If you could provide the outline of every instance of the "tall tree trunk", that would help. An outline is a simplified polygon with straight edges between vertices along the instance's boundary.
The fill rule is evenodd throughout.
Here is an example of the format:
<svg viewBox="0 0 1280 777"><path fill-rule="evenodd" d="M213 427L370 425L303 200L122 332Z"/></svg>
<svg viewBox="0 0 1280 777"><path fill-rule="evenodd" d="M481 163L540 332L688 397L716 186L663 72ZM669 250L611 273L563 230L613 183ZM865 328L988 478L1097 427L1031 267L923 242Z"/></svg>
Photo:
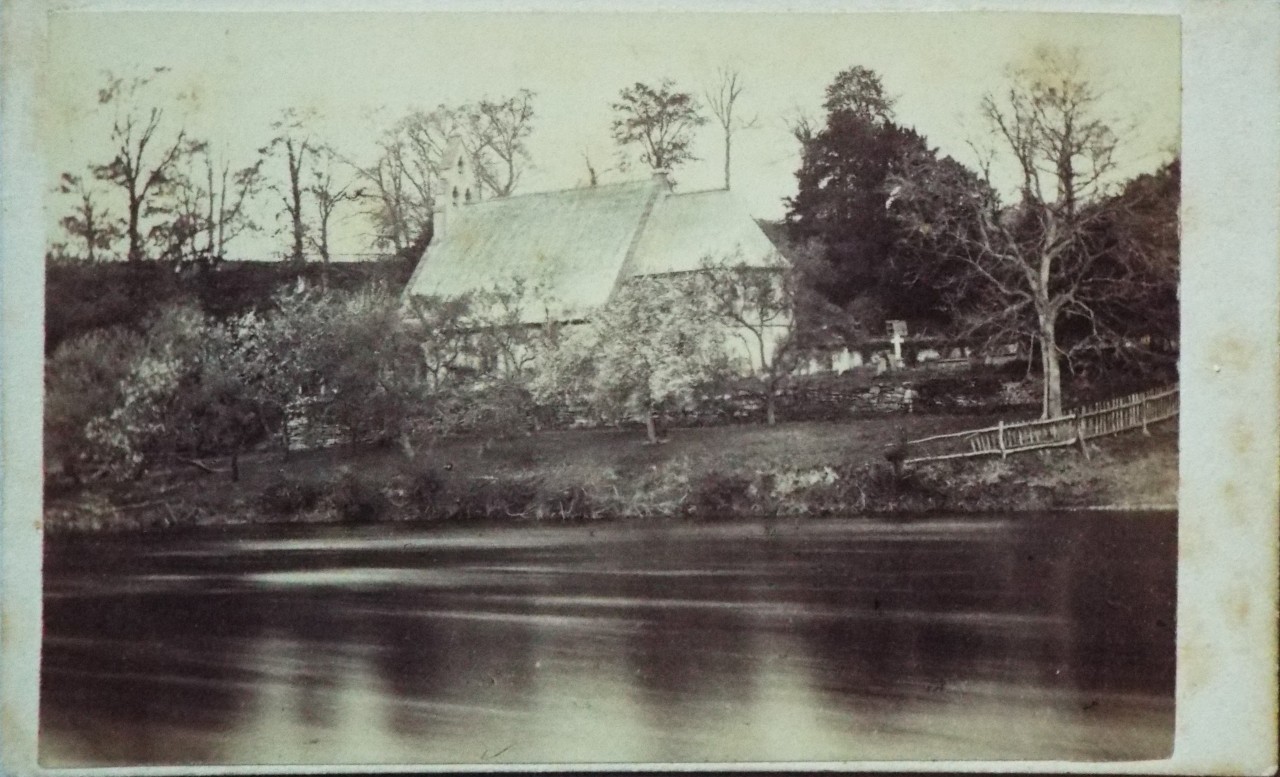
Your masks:
<svg viewBox="0 0 1280 777"><path fill-rule="evenodd" d="M1049 316L1041 316L1039 342L1041 353L1042 375L1044 385L1042 418L1056 418L1061 416L1063 411L1060 361L1056 345L1056 322Z"/></svg>
<svg viewBox="0 0 1280 777"><path fill-rule="evenodd" d="M232 482L239 482L240 478L239 459L239 452L238 449L231 453L230 468L230 474Z"/></svg>
<svg viewBox="0 0 1280 777"><path fill-rule="evenodd" d="M206 230L207 238L205 242L205 253L210 256L214 254L215 244L215 230L220 220L215 217L215 209L220 210L225 201L220 202L215 193L214 182L215 181L213 163L206 157L206 164L208 191L208 204ZM225 198L225 174L223 180L223 198Z"/></svg>
<svg viewBox="0 0 1280 777"><path fill-rule="evenodd" d="M291 259L299 263L304 261L304 252L303 241L304 233L302 207L302 195L300 179L303 161L306 151L305 142L296 152L291 142L288 145L291 202L289 207L292 223L293 246Z"/></svg>
<svg viewBox="0 0 1280 777"><path fill-rule="evenodd" d="M128 253L128 262L140 262L143 257L141 238L139 231L139 215L141 204L141 200L131 195L129 204L127 229L129 246Z"/></svg>
<svg viewBox="0 0 1280 777"><path fill-rule="evenodd" d="M776 402L777 376L773 365L768 364L765 336L763 326L757 336L761 370L765 377L766 409L766 421L768 426L776 425ZM727 186L727 165L726 167L726 190Z"/></svg>
<svg viewBox="0 0 1280 777"><path fill-rule="evenodd" d="M286 411L286 416L281 422L280 433L282 448L282 456L285 461L289 460L291 443L288 420Z"/></svg>
<svg viewBox="0 0 1280 777"><path fill-rule="evenodd" d="M300 263L304 261L303 237L303 227L300 211L300 199L295 201L296 204L292 214L292 221L293 243L291 255L291 259L295 262Z"/></svg>
<svg viewBox="0 0 1280 777"><path fill-rule="evenodd" d="M648 440L651 444L656 444L658 440L655 422L654 419L654 414L652 410L648 410L645 417L646 429Z"/></svg>
<svg viewBox="0 0 1280 777"><path fill-rule="evenodd" d="M86 196L84 199L86 222L86 231L88 247L87 256L88 260L92 265L96 260L96 244L98 241L98 231L92 205Z"/></svg>
<svg viewBox="0 0 1280 777"><path fill-rule="evenodd" d="M726 127L725 134L724 180L725 184L724 187L727 192L731 187L731 143L732 131Z"/></svg>
<svg viewBox="0 0 1280 777"><path fill-rule="evenodd" d="M319 249L322 261L321 282L321 287L323 291L328 291L329 279L329 269L330 257L328 239L328 223L330 212L326 211L322 211L319 225L320 231Z"/></svg>
<svg viewBox="0 0 1280 777"><path fill-rule="evenodd" d="M83 236L87 244L87 258L90 263L95 262L95 249L96 227L91 199L86 195L82 193L80 211L84 218L84 229Z"/></svg>

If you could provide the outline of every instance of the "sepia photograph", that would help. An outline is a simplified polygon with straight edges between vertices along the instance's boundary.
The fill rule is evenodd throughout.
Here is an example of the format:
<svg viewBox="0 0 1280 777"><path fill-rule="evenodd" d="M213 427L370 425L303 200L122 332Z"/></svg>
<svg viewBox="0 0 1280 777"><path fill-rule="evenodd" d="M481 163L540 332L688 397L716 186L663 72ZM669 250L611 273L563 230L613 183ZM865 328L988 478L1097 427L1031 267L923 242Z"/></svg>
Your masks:
<svg viewBox="0 0 1280 777"><path fill-rule="evenodd" d="M1006 12L254 12L51 10L36 114L43 223L42 466L37 748L40 769L117 767L719 764L953 761L1149 762L1173 757L1180 683L1179 496L1183 354L1183 22L1177 14Z"/></svg>

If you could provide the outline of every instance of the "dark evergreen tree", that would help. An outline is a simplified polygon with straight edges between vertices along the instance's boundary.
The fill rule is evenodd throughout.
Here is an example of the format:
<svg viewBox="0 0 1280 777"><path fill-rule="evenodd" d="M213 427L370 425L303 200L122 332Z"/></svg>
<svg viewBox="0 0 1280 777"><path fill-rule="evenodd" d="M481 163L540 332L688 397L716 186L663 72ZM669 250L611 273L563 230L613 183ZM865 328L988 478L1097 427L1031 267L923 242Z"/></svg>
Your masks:
<svg viewBox="0 0 1280 777"><path fill-rule="evenodd" d="M924 138L912 129L901 127L893 121L893 99L885 94L879 76L867 68L854 67L840 73L826 89L826 125L802 140L804 146L797 195L789 201L786 222L790 239L798 243L818 241L835 271L832 283L821 290L831 301L844 306L860 299L862 307L879 309L897 316L916 317L928 311L930 303L906 293L892 280L892 259L900 228L887 210L888 180L907 160L931 155ZM874 327L879 322L863 322Z"/></svg>
<svg viewBox="0 0 1280 777"><path fill-rule="evenodd" d="M1083 239L1102 254L1093 271L1092 286L1108 285L1123 289L1123 293L1100 298L1091 310L1091 314L1068 317L1063 326L1072 342L1085 341L1100 330L1113 334L1107 342L1120 346L1101 350L1100 356L1141 363L1145 368L1171 365L1176 360L1179 331L1179 253L1180 159L1175 158L1154 172L1140 175L1127 182L1118 194L1096 207L1104 212L1097 227Z"/></svg>
<svg viewBox="0 0 1280 777"><path fill-rule="evenodd" d="M883 295L896 317L934 325L940 332L954 335L963 332L958 326L959 313L976 303L971 286L966 282L969 271L958 257L967 256L965 247L979 244L981 237L975 224L954 225L954 230L920 230L908 228L894 208L902 190L902 182L908 179L916 183L911 193L913 207L933 219L945 220L957 200L991 202L997 200L997 194L981 176L951 157L938 157L935 150L918 150L901 161L887 184L886 211L894 221L894 243L879 278Z"/></svg>

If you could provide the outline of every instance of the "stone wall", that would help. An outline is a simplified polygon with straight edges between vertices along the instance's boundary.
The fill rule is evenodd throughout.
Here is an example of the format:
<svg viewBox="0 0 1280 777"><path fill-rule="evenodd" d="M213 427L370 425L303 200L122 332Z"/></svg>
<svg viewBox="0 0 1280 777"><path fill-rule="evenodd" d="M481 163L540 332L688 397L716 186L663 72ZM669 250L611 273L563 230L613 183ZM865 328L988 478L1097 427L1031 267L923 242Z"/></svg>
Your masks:
<svg viewBox="0 0 1280 777"><path fill-rule="evenodd" d="M778 421L845 421L856 418L908 412L920 414L982 414L1035 410L1040 400L1040 383L1034 380L1015 380L1004 374L950 374L916 369L876 376L864 368L840 375L830 374L798 377L790 381L775 397ZM739 385L703 395L684 406L663 408L657 423L664 427L692 427L765 422L767 415L766 401L759 388L743 380ZM350 442L343 429L326 421L323 401L293 407L290 416L291 447L298 449L322 448ZM617 425L618 420L597 417L586 407L546 406L538 408L529 420L529 429L553 429L598 428ZM623 426L639 425L643 419L623 419ZM411 428L426 427L409 419ZM374 441L372 437L360 440L365 443Z"/></svg>
<svg viewBox="0 0 1280 777"><path fill-rule="evenodd" d="M856 418L908 412L929 414L986 413L1031 409L1038 405L1040 388L1037 382L1010 381L997 376L878 377L868 380L865 375L848 374L841 376L826 375L796 378L776 396L776 410L779 421L841 421ZM710 426L734 423L762 423L767 415L765 398L758 389L741 387L702 396L697 401L682 407L665 409L660 415L661 424L676 427ZM542 428L589 428L607 425L583 409L548 409L540 422Z"/></svg>

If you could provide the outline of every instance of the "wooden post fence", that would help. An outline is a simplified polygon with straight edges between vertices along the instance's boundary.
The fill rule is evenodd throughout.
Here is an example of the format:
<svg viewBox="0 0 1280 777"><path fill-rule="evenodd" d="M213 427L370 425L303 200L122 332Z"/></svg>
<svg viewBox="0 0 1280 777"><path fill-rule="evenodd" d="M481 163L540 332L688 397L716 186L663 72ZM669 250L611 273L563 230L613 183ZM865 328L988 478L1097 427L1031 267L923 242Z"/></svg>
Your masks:
<svg viewBox="0 0 1280 777"><path fill-rule="evenodd" d="M1085 458L1090 458L1086 440L1132 430L1139 430L1150 436L1149 426L1179 415L1179 388L1175 385L1082 406L1061 417L1009 423L1001 419L995 426L954 433L931 436L906 442L904 464L998 454L1004 459L1011 454L1045 448L1078 445Z"/></svg>
<svg viewBox="0 0 1280 777"><path fill-rule="evenodd" d="M1087 445L1083 419L1079 411L1074 412L1076 440L1085 459L1088 460L1090 456Z"/></svg>

